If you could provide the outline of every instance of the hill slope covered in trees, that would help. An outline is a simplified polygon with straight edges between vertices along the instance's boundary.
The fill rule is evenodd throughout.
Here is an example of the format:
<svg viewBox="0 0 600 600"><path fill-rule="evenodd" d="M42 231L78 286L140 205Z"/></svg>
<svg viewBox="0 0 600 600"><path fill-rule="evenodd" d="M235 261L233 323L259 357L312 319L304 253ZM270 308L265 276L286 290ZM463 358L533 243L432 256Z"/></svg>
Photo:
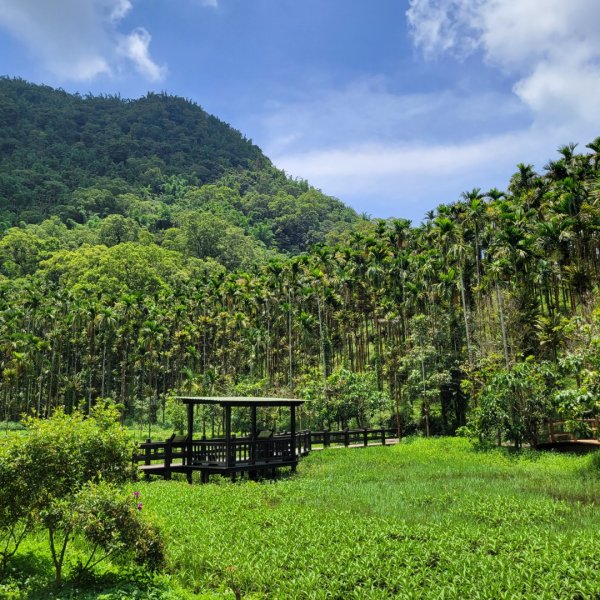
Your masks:
<svg viewBox="0 0 600 600"><path fill-rule="evenodd" d="M208 114L191 101L164 94L150 94L137 100L124 100L118 97L83 97L14 79L2 78L0 82L0 222L6 228L19 222L37 223L53 215L71 227L114 215L130 218L154 235L188 222L190 213L210 215L211 228L227 238L227 228L236 227L233 238L248 247L252 258L264 248L290 252L305 251L311 243L323 240L328 231L355 221L356 214L337 200L309 187L306 182L293 180L274 168L258 147L228 125ZM236 263L230 256L225 262Z"/></svg>

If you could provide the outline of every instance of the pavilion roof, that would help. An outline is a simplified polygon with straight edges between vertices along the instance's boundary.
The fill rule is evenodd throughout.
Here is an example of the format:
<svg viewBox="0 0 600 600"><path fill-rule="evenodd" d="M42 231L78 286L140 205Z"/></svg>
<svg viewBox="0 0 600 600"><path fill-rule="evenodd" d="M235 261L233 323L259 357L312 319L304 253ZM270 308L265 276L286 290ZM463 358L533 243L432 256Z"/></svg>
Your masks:
<svg viewBox="0 0 600 600"><path fill-rule="evenodd" d="M244 407L259 406L265 407L272 406L297 406L303 403L305 400L285 398L261 397L213 397L179 396L176 398L187 404L216 404L222 406L240 406Z"/></svg>

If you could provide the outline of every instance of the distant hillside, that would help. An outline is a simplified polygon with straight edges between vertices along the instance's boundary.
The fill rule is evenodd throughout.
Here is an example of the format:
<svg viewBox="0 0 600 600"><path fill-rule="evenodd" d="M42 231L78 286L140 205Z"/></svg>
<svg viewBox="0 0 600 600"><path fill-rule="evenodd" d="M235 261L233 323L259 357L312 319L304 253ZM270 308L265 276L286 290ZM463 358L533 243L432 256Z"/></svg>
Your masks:
<svg viewBox="0 0 600 600"><path fill-rule="evenodd" d="M321 241L325 233L338 225L356 220L356 214L340 202L288 177L273 167L261 150L237 131L188 100L164 94L150 94L137 100L126 100L113 96L81 96L15 79L0 78L0 218L4 229L19 222L37 223L50 216L57 216L65 223L84 223L94 217L102 219L113 213L131 217L154 233L178 225L177 214L182 209L215 212L269 247L292 252L306 250L311 243ZM136 217L131 194L139 200L154 203L154 216L145 221ZM210 193L195 194L209 184L228 187L224 194L211 187ZM129 193L129 199L118 198Z"/></svg>

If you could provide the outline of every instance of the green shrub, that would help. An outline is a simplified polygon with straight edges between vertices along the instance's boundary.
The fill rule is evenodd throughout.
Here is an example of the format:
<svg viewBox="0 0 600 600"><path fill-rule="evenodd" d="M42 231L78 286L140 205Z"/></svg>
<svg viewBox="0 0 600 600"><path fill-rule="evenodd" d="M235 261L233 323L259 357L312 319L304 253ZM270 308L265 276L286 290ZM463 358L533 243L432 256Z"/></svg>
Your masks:
<svg viewBox="0 0 600 600"><path fill-rule="evenodd" d="M34 528L42 528L47 531L57 584L61 583L63 566L70 541L77 535L83 536L92 546L92 553L84 568L91 568L106 556L119 555L156 568L162 564L163 552L160 536L154 528L142 521L131 498L125 498L116 486L130 480L133 474L131 460L133 445L130 434L118 424L119 413L113 404L95 407L88 417L77 411L69 415L58 409L50 419L29 418L26 422L27 435L10 437L0 456L0 541L3 545L0 554L3 568L15 553L25 535Z"/></svg>
<svg viewBox="0 0 600 600"><path fill-rule="evenodd" d="M20 461L10 452L11 447L7 441L14 441L18 438L8 438L0 448L0 577L5 570L8 562L17 551L21 542L33 527L35 520L34 506L35 502L35 495L31 493L32 483L20 466Z"/></svg>
<svg viewBox="0 0 600 600"><path fill-rule="evenodd" d="M78 534L86 540L90 547L90 552L85 563L80 562L77 569L80 576L109 557L113 560L134 561L153 570L159 569L164 563L164 546L160 535L154 526L142 520L141 516L142 504L138 492L130 493L120 490L112 484L104 482L94 483L90 482L84 485L78 493L68 498L57 500L41 513L41 522L49 532L50 547L57 583L61 581L63 565L69 543Z"/></svg>

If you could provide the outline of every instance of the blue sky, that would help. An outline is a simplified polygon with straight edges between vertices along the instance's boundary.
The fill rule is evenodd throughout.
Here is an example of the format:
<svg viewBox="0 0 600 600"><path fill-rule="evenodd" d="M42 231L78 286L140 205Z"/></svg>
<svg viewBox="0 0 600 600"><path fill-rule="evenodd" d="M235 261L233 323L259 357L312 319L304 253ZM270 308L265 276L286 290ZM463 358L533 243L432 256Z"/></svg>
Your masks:
<svg viewBox="0 0 600 600"><path fill-rule="evenodd" d="M573 141L583 146L600 134L600 3L596 0L327 0L35 0L0 0L0 73L83 93L116 93L134 98L156 89L190 98L252 139L280 167L373 217L402 216L419 222L425 212L471 188L505 188L517 162L532 162L540 171L559 145Z"/></svg>

